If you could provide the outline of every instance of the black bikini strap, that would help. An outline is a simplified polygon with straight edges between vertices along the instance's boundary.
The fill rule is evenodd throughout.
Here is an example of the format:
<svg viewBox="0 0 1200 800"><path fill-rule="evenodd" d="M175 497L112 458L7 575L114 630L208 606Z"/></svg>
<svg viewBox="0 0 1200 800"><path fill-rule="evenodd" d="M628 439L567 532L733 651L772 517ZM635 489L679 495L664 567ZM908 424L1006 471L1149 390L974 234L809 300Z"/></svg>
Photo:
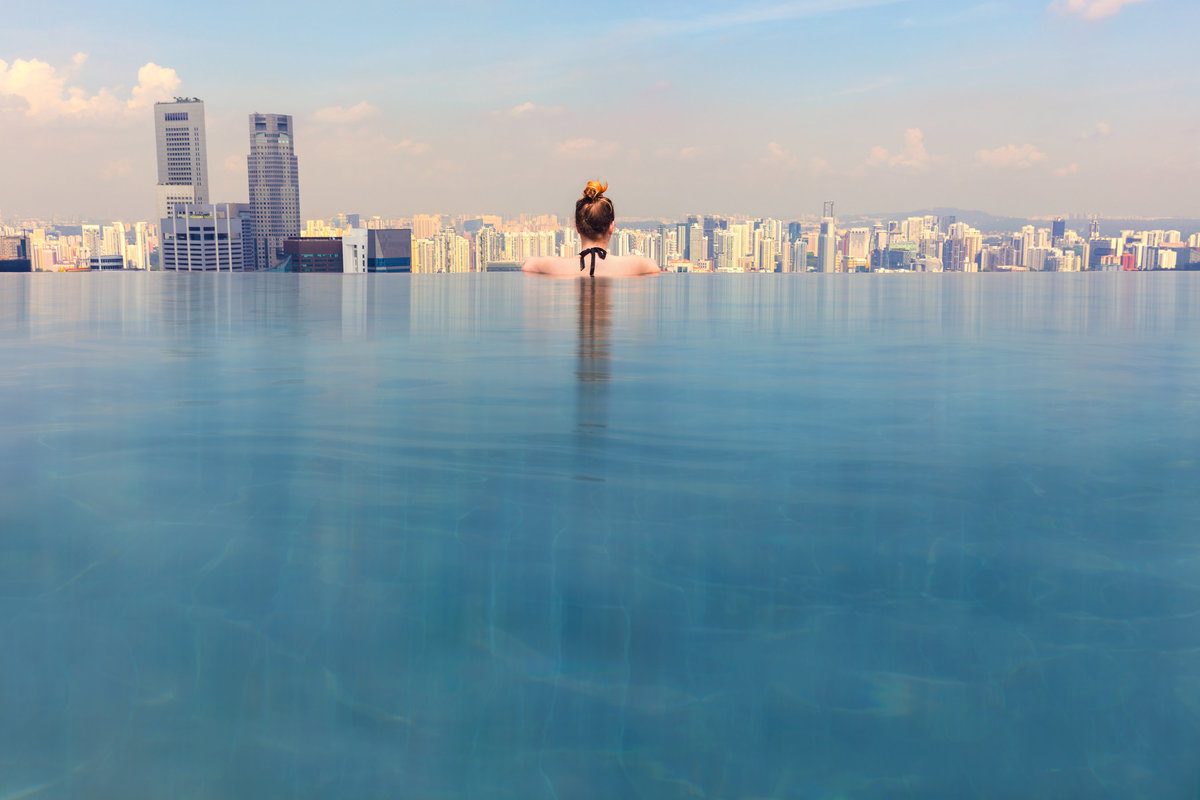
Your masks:
<svg viewBox="0 0 1200 800"><path fill-rule="evenodd" d="M586 268L585 262L585 258L590 255L591 259L589 276L594 277L597 255L602 260L606 259L607 253L605 249L599 247L595 247L584 250L579 254L580 260L580 272Z"/></svg>

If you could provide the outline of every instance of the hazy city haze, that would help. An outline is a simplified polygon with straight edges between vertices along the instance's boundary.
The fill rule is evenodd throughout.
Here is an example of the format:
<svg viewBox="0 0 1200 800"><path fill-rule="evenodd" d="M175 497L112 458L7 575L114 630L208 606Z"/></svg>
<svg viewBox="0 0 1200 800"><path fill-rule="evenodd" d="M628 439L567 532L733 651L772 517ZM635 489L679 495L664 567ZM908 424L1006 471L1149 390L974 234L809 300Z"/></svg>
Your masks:
<svg viewBox="0 0 1200 800"><path fill-rule="evenodd" d="M835 198L846 211L888 211L935 206L973 207L1013 214L1087 213L1177 216L1200 214L1193 187L1200 178L1200 80L1186 57L1185 32L1200 24L1200 7L1191 0L1022 0L806 0L744 4L615 2L599 5L363 2L350 7L304 2L277 7L214 0L201 13L176 13L125 0L106 3L8 1L0 28L0 148L5 154L0 213L149 219L154 209L153 102L181 94L205 99L212 197L246 200L246 117L251 112L292 114L304 183L304 217L350 210L373 213L566 211L587 176L611 180L622 217L676 215L695 210L791 216L819 211L821 199Z"/></svg>

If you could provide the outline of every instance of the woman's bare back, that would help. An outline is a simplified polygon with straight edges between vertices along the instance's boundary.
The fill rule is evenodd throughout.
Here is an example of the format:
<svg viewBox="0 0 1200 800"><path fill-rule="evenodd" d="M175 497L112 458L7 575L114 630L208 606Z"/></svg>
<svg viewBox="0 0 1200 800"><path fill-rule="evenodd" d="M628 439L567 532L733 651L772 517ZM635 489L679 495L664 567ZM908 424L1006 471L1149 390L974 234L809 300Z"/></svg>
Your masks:
<svg viewBox="0 0 1200 800"><path fill-rule="evenodd" d="M597 259L595 265L595 277L626 277L659 274L661 270L653 260L638 256L615 256L609 255L603 259ZM526 260L522 268L524 272L547 275L552 277L569 278L589 277L591 260L589 256L587 265L581 270L578 258L537 257Z"/></svg>

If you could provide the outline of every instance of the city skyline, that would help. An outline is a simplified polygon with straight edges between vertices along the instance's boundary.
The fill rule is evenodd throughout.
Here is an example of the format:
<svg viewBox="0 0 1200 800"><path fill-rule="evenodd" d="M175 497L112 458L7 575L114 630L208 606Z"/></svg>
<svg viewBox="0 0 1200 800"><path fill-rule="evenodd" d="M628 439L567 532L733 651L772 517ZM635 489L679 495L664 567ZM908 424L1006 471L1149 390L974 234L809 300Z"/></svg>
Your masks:
<svg viewBox="0 0 1200 800"><path fill-rule="evenodd" d="M1188 102L1198 79L1174 66L1175 49L1161 32L1200 23L1200 9L1182 0L1087 0L957 3L940 0L808 0L738 7L613 4L591 19L536 5L492 11L478 3L459 4L451 27L440 10L369 3L345 21L357 34L342 40L311 20L317 4L300 4L290 17L238 6L242 23L226 27L220 0L209 17L177 30L120 0L100 10L75 2L17 3L0 34L0 148L25 156L10 165L0 200L4 215L153 219L153 162L147 157L152 103L183 94L206 100L211 199L246 202L245 115L263 107L296 117L297 155L304 165L304 218L368 208L390 216L439 209L481 213L566 212L586 177L607 177L623 219L681 216L697 210L793 218L836 196L842 209L861 213L948 206L1046 218L1067 209L1110 216L1200 217L1200 202L1186 189L1200 173L1199 119ZM305 59L264 60L252 43L253 32L269 24L305 51ZM210 51L218 34L224 40L220 59Z"/></svg>

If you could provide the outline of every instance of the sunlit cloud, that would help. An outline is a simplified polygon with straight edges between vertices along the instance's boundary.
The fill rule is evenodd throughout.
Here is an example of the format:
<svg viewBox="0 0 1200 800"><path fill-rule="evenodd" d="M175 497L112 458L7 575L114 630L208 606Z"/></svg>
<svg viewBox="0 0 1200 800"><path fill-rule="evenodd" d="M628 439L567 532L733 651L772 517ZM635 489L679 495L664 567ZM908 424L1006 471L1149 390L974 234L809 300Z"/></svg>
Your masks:
<svg viewBox="0 0 1200 800"><path fill-rule="evenodd" d="M367 101L363 101L348 107L338 105L321 108L313 113L314 121L325 124L355 124L376 117L378 113L378 109Z"/></svg>
<svg viewBox="0 0 1200 800"><path fill-rule="evenodd" d="M1070 164L1054 169L1053 174L1057 177L1067 177L1079 174L1080 168L1077 163L1070 163Z"/></svg>
<svg viewBox="0 0 1200 800"><path fill-rule="evenodd" d="M1082 141L1102 139L1108 138L1112 133L1112 127L1110 123L1102 121L1097 122L1095 126L1078 137L1077 138Z"/></svg>
<svg viewBox="0 0 1200 800"><path fill-rule="evenodd" d="M560 106L546 106L527 101L516 105L502 111L495 113L514 118L519 118L537 116L554 116L562 113L564 109Z"/></svg>
<svg viewBox="0 0 1200 800"><path fill-rule="evenodd" d="M10 63L0 59L0 99L13 99L23 104L26 117L43 120L63 118L116 119L147 108L157 101L169 99L176 93L181 82L176 70L150 62L139 68L136 84L127 99L122 100L114 90L105 87L92 94L81 87L68 84L69 79L81 70L88 60L87 53L76 53L68 66L61 69L39 59L17 59Z"/></svg>
<svg viewBox="0 0 1200 800"><path fill-rule="evenodd" d="M806 172L814 175L829 174L832 170L828 161L822 158L816 157L801 158L777 142L769 142L766 147L766 153L759 161L760 165L772 169L783 171L793 171Z"/></svg>
<svg viewBox="0 0 1200 800"><path fill-rule="evenodd" d="M1056 0L1051 7L1061 13L1076 16L1089 21L1099 20L1115 15L1121 11L1125 6L1146 1L1147 0Z"/></svg>
<svg viewBox="0 0 1200 800"><path fill-rule="evenodd" d="M611 141L599 141L593 138L582 137L567 140L559 143L555 149L555 154L561 158L578 159L605 158L611 157L619 151L619 145Z"/></svg>
<svg viewBox="0 0 1200 800"><path fill-rule="evenodd" d="M1032 144L1017 145L1013 143L992 149L981 149L976 154L976 160L982 165L998 169L1027 169L1046 160L1047 155Z"/></svg>
<svg viewBox="0 0 1200 800"><path fill-rule="evenodd" d="M679 148L661 148L655 151L655 156L660 159L666 160L687 161L693 161L698 159L705 154L705 149L698 146L686 146Z"/></svg>
<svg viewBox="0 0 1200 800"><path fill-rule="evenodd" d="M156 102L169 99L175 96L180 85L181 81L175 69L161 66L152 62L144 65L138 70L138 84L133 88L130 99L126 103L127 108L134 110L148 108Z"/></svg>
<svg viewBox="0 0 1200 800"><path fill-rule="evenodd" d="M315 132L315 145L323 150L337 154L339 159L371 153L417 156L427 153L430 149L429 145L406 136L398 137L391 134L379 120L380 114L379 109L367 101L362 101L350 106L335 105L321 108L313 113L312 118L319 126Z"/></svg>
<svg viewBox="0 0 1200 800"><path fill-rule="evenodd" d="M904 147L901 151L893 153L883 146L878 145L872 148L865 166L873 168L884 167L896 169L902 169L919 172L927 170L934 160L927 150L923 131L917 127L906 130Z"/></svg>

